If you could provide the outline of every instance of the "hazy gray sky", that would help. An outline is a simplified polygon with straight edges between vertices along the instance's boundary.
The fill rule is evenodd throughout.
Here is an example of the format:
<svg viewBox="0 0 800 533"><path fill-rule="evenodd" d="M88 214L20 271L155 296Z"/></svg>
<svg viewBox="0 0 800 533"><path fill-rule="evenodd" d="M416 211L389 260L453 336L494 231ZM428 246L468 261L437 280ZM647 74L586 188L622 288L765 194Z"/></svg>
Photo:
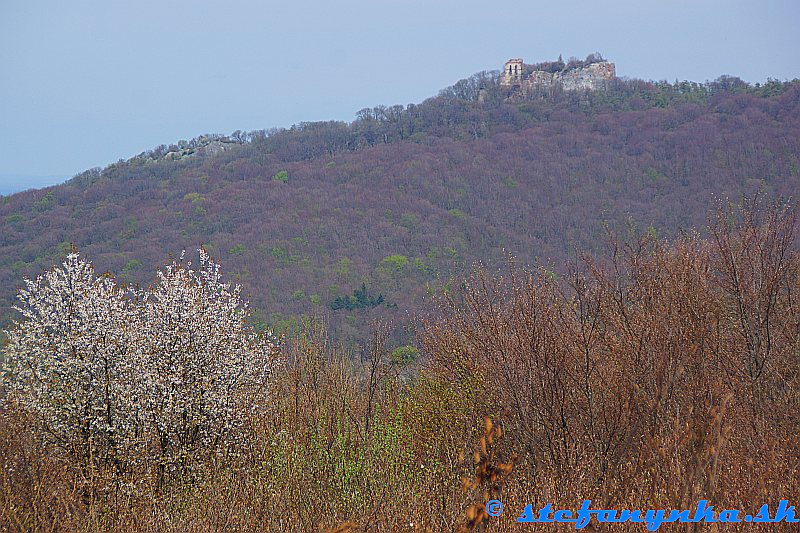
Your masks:
<svg viewBox="0 0 800 533"><path fill-rule="evenodd" d="M304 120L352 120L359 109L380 104L405 104L420 101L473 72L500 68L508 57L523 57L527 63L599 52L617 64L617 75L637 78L706 81L728 73L752 82L800 77L800 3L796 0L629 0L488 1L458 0L297 0L276 2L261 0L140 0L133 2L107 0L29 1L0 0L0 192L43 185L151 148L204 134L287 126Z"/></svg>

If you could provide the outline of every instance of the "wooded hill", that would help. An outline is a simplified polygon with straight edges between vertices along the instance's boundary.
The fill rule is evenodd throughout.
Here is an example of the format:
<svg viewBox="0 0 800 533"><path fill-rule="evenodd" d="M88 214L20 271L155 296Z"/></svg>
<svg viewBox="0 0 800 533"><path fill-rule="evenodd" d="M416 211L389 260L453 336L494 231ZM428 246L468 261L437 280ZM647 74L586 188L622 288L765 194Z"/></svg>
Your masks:
<svg viewBox="0 0 800 533"><path fill-rule="evenodd" d="M534 94L523 99L505 94L497 84L496 73L479 73L417 105L382 107L360 110L354 122L303 123L288 129L233 134L220 150L194 151L191 143L156 149L105 168L90 170L61 185L0 198L0 315L5 325L13 315L14 296L24 277L46 271L73 243L99 270L113 272L122 282L147 284L169 255L203 246L222 264L229 277L243 284L261 325L290 329L303 314L325 316L338 339L363 339L369 320L381 316L400 324L425 305L426 296L461 283L477 260L490 267L504 263L509 252L525 265L561 265L579 250L591 252L602 246L606 226L615 232L646 231L670 238L683 229L704 228L714 197L737 197L760 190L773 197L796 195L800 188L800 82L773 82L752 86L728 76L706 84L617 80L606 90L589 93Z"/></svg>

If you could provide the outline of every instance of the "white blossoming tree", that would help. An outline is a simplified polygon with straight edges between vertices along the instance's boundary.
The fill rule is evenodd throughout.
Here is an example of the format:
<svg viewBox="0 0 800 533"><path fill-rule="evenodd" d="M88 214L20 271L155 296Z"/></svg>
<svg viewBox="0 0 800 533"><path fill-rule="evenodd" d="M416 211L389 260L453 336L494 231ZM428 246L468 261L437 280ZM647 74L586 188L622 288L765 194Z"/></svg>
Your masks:
<svg viewBox="0 0 800 533"><path fill-rule="evenodd" d="M223 283L219 266L201 249L198 269L182 259L163 268L151 289L127 292L117 287L109 275L97 277L91 264L73 253L61 265L32 281L19 293L21 318L9 332L4 366L10 395L37 417L42 438L80 456L85 466L102 463L120 466L142 460L155 460L161 474L184 470L199 454L229 450L241 436L240 430L248 412L261 404L276 351L270 336L258 334L247 326L248 307L241 297L241 287Z"/></svg>
<svg viewBox="0 0 800 533"><path fill-rule="evenodd" d="M44 439L65 448L85 464L92 462L111 462L116 460L135 432L131 409L129 382L133 371L128 358L130 331L135 313L124 292L107 276L96 276L91 263L71 252L60 267L56 267L34 280L26 280L24 289L20 290L17 310L23 317L7 334L9 341L6 351L5 364L12 396L37 416L40 432Z"/></svg>
<svg viewBox="0 0 800 533"><path fill-rule="evenodd" d="M141 373L139 383L145 403L142 407L149 418L148 426L155 434L155 453L160 465L169 470L181 469L189 464L196 452L219 451L237 443L238 431L248 411L253 408L266 384L274 357L275 349L269 337L255 333L246 324L248 306L240 297L241 287L221 282L220 267L201 249L200 260L196 271L190 262L174 262L159 272L157 284L140 295L141 318L136 345L140 349Z"/></svg>

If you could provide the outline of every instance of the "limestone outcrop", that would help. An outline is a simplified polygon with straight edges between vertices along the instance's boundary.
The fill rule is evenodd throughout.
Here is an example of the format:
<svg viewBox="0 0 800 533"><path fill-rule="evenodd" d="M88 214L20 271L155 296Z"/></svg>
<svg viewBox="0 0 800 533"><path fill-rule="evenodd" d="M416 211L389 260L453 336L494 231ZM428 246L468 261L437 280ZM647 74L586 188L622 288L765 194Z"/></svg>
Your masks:
<svg viewBox="0 0 800 533"><path fill-rule="evenodd" d="M604 87L615 78L615 64L607 61L598 61L572 66L561 63L558 69L559 63L549 63L546 70L533 65L526 65L521 58L515 58L507 61L499 78L500 86L517 94L526 95L533 93L548 92L558 88L568 91L596 90Z"/></svg>

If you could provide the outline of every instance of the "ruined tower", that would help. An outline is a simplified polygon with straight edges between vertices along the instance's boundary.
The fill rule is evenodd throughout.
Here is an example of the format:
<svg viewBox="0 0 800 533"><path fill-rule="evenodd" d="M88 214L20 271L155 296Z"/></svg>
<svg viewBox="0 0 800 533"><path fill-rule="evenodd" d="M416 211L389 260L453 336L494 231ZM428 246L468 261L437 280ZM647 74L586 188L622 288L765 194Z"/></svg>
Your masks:
<svg viewBox="0 0 800 533"><path fill-rule="evenodd" d="M506 87L511 87L520 84L523 79L523 58L513 58L506 61L503 71L500 77L500 85Z"/></svg>

